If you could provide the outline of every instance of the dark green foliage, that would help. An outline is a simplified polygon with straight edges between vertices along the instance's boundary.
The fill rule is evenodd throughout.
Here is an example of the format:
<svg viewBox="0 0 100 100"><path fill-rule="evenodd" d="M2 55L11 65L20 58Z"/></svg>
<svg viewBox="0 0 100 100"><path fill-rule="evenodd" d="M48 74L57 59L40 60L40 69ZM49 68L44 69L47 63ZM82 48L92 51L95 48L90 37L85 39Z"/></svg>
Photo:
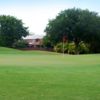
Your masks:
<svg viewBox="0 0 100 100"><path fill-rule="evenodd" d="M16 19L16 18L12 16L7 16L4 15L0 16L0 45L3 46L8 47L12 47L14 43L22 38L22 36L24 36L28 35L28 32L27 27L24 27L22 21L18 19Z"/></svg>
<svg viewBox="0 0 100 100"><path fill-rule="evenodd" d="M77 53L81 54L88 53L89 53L89 45L85 43L82 41L81 41L78 46L77 49Z"/></svg>
<svg viewBox="0 0 100 100"><path fill-rule="evenodd" d="M57 44L54 48L54 51L58 52L62 52L70 54L82 54L89 53L90 47L86 42L85 44L83 41L79 42L79 44L77 45L76 46L75 42L63 43L62 42Z"/></svg>
<svg viewBox="0 0 100 100"><path fill-rule="evenodd" d="M100 52L100 42L99 44L100 40L100 16L95 12L91 12L87 10L76 9L74 8L72 9L70 9L62 11L57 15L55 19L50 20L45 30L47 38L48 37L49 37L49 41L54 45L56 45L58 43L62 42L63 37L66 36L69 42L70 41L74 41L75 45L78 46L79 44L79 42L83 41L88 44L89 44L91 49L90 49L91 51L89 52Z"/></svg>
<svg viewBox="0 0 100 100"><path fill-rule="evenodd" d="M24 48L28 47L28 43L24 40L20 40L18 41L15 43L14 43L13 47L16 48Z"/></svg>
<svg viewBox="0 0 100 100"><path fill-rule="evenodd" d="M55 46L54 47L54 51L59 52L69 53L68 52L68 43L64 43L64 45L61 41L61 43L59 43Z"/></svg>
<svg viewBox="0 0 100 100"><path fill-rule="evenodd" d="M64 53L68 53L68 49L69 43L65 43L63 44L64 46Z"/></svg>
<svg viewBox="0 0 100 100"><path fill-rule="evenodd" d="M44 47L50 48L54 47L53 46L48 36L44 36L43 41Z"/></svg>
<svg viewBox="0 0 100 100"><path fill-rule="evenodd" d="M63 50L63 43L59 43L54 47L54 51L58 52L62 52Z"/></svg>
<svg viewBox="0 0 100 100"><path fill-rule="evenodd" d="M72 42L68 44L68 54L76 54L76 46L74 42Z"/></svg>

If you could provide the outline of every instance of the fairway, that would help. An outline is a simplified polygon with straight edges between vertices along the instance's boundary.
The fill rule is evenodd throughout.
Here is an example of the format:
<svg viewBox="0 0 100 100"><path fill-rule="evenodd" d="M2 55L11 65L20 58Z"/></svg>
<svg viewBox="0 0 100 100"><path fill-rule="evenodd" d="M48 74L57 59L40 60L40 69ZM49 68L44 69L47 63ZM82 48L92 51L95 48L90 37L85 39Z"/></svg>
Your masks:
<svg viewBox="0 0 100 100"><path fill-rule="evenodd" d="M11 49L1 48L0 49L0 100L100 100L100 54L80 55L64 55L55 53L40 51L20 51Z"/></svg>

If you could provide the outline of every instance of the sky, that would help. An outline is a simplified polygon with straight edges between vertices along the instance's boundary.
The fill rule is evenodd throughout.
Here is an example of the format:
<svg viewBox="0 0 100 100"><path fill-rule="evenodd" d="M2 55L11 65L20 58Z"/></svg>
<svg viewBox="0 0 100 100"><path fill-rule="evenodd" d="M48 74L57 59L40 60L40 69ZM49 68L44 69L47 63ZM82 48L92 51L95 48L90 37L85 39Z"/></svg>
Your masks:
<svg viewBox="0 0 100 100"><path fill-rule="evenodd" d="M64 10L69 8L73 8L76 7L74 8L89 9L90 11L94 11L97 12L100 16L100 0L0 0L0 15L10 15L22 20L24 24L24 25L29 27L29 32L32 34L43 35L47 34L44 31L45 27L46 29L46 25L47 25L49 20L55 18L58 14L59 13Z"/></svg>

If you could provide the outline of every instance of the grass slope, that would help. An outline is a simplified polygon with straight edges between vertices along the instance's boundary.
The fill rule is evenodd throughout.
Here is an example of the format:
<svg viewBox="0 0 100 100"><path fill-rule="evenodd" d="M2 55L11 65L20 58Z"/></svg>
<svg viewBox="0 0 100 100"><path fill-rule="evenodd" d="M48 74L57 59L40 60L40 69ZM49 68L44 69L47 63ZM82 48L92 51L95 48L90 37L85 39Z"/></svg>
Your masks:
<svg viewBox="0 0 100 100"><path fill-rule="evenodd" d="M66 55L64 56L60 54L51 53L49 52L33 51L29 52L25 51L25 52L13 50L14 49L9 49L9 50L5 48L4 47L2 51L0 47L0 96L0 100L100 100L100 55Z"/></svg>
<svg viewBox="0 0 100 100"><path fill-rule="evenodd" d="M1 47L0 48L0 54L14 54L18 53L17 54L22 52L19 50L9 48Z"/></svg>

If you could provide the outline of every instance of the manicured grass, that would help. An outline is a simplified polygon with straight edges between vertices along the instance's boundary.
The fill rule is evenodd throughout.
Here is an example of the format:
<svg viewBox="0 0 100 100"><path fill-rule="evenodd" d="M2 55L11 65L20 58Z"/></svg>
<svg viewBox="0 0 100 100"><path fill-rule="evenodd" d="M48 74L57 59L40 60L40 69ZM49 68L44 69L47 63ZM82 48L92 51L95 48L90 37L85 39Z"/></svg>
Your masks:
<svg viewBox="0 0 100 100"><path fill-rule="evenodd" d="M4 48L0 48L0 100L100 100L100 54L94 55L66 55L64 56L60 54L47 52L37 51L24 51L24 52L16 50L8 49Z"/></svg>

